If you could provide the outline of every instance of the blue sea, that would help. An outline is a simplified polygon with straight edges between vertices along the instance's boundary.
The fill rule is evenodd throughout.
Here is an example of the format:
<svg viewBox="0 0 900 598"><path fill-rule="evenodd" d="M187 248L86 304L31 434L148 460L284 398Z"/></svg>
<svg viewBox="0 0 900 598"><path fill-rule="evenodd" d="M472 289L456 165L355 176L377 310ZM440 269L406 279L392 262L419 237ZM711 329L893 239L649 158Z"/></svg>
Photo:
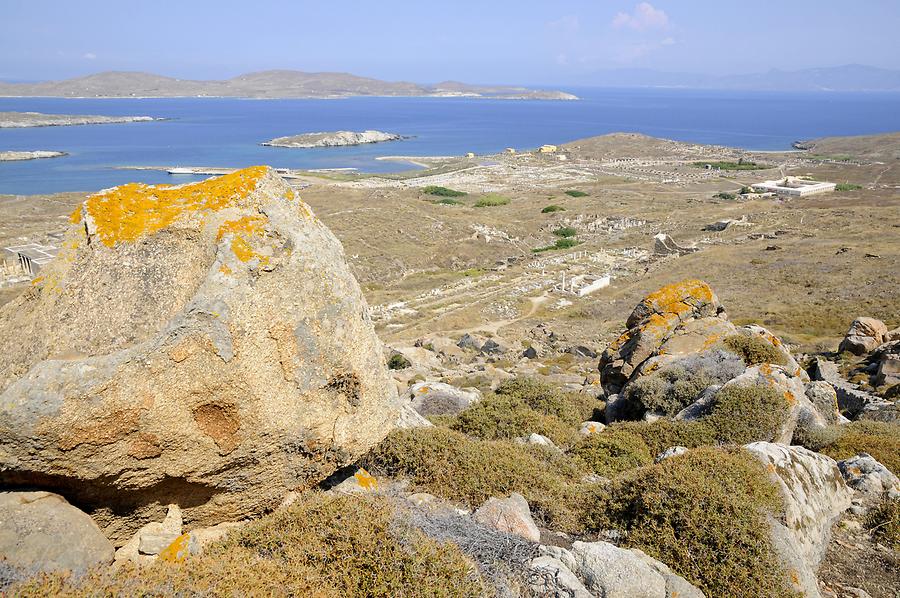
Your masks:
<svg viewBox="0 0 900 598"><path fill-rule="evenodd" d="M571 102L437 98L355 98L336 100L260 100L200 98L132 99L0 98L0 111L31 111L66 114L145 115L170 119L165 121L121 124L0 130L0 150L56 150L71 154L62 158L0 163L0 194L38 194L68 191L92 191L132 181L181 183L192 178L151 171L117 170L116 166L209 166L238 167L260 164L292 168L355 168L365 172L397 171L412 167L401 163L374 160L385 155L460 155L466 152L493 153L508 147L524 149L619 131L635 132L678 140L759 150L789 150L793 141L825 136L873 134L900 130L900 93L781 93L638 89L570 89L583 100ZM414 137L405 141L341 148L295 149L263 147L258 143L277 137L307 132L376 129Z"/></svg>

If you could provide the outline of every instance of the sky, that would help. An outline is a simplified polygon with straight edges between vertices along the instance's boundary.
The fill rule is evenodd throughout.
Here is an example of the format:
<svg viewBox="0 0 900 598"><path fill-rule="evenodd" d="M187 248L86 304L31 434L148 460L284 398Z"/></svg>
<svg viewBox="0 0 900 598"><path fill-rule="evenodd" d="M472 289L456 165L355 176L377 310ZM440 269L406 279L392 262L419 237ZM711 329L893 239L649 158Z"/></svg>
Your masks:
<svg viewBox="0 0 900 598"><path fill-rule="evenodd" d="M634 68L706 74L733 74L859 64L900 70L900 0L654 0L647 2L608 0L379 0L309 1L235 0L0 0L0 80L21 81L60 79L108 70L136 70L182 78L217 79L269 68L345 72L385 79L432 83L450 79L476 83L590 85L592 75L605 70Z"/></svg>

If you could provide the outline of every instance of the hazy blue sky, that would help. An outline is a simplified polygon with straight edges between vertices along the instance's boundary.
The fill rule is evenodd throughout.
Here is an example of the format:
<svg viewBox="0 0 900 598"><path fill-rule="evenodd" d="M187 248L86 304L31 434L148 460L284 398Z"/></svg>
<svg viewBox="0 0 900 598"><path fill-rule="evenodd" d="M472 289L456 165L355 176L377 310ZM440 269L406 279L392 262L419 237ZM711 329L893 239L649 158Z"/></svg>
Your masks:
<svg viewBox="0 0 900 598"><path fill-rule="evenodd" d="M346 71L380 78L431 82L454 79L476 82L590 84L590 73L601 69L637 67L671 71L729 74L857 63L900 69L900 0L654 0L650 2L607 0L406 0L285 1L257 0L114 0L0 0L0 79L33 80L69 77L105 70L140 70L184 78L223 78L249 71L279 68Z"/></svg>

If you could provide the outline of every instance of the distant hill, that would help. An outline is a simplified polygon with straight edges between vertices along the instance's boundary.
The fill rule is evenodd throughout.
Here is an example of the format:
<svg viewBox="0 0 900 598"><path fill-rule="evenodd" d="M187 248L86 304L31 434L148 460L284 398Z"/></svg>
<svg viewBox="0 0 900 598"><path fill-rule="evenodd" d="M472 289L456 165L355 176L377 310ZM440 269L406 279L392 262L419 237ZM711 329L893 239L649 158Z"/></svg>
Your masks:
<svg viewBox="0 0 900 598"><path fill-rule="evenodd" d="M846 65L842 66L788 71L774 69L764 73L722 76L687 73L670 73L644 69L621 69L596 72L585 79L585 84L606 87L677 87L701 89L719 89L785 91L900 91L900 71L860 65Z"/></svg>
<svg viewBox="0 0 900 598"><path fill-rule="evenodd" d="M101 97L176 97L193 96L264 98L329 98L359 96L463 96L503 99L529 99L570 100L579 98L565 92L501 86L483 87L457 83L448 84L444 87L426 86L408 82L390 82L343 73L311 73L289 70L271 70L245 74L226 80L189 80L172 78L149 73L110 71L67 80L36 83L0 83L0 96Z"/></svg>

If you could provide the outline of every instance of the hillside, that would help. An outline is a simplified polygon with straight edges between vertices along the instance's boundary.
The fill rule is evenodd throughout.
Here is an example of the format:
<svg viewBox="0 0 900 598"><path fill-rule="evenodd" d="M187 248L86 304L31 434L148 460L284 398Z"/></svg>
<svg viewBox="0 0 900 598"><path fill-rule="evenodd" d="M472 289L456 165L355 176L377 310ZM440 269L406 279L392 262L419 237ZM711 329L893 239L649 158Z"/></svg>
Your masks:
<svg viewBox="0 0 900 598"><path fill-rule="evenodd" d="M362 96L422 96L463 94L469 96L502 99L578 99L563 92L500 86L481 87L455 83L452 90L406 82L391 82L344 73L320 72L316 73L288 70L271 70L244 74L225 80L184 80L149 73L110 71L66 80L35 83L0 83L0 96L17 97L174 97L197 96L263 98L324 98Z"/></svg>

